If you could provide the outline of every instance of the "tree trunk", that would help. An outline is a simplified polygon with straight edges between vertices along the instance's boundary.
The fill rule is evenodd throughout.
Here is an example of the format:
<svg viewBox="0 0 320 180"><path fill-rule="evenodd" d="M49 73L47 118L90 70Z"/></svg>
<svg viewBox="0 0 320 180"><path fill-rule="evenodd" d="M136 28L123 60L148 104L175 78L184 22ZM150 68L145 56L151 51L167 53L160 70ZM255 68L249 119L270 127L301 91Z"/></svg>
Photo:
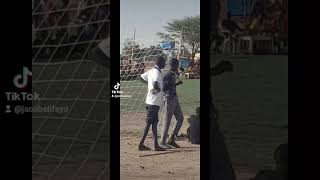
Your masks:
<svg viewBox="0 0 320 180"><path fill-rule="evenodd" d="M195 45L192 45L192 49L191 60L193 65L194 63L195 59L194 61L196 53Z"/></svg>

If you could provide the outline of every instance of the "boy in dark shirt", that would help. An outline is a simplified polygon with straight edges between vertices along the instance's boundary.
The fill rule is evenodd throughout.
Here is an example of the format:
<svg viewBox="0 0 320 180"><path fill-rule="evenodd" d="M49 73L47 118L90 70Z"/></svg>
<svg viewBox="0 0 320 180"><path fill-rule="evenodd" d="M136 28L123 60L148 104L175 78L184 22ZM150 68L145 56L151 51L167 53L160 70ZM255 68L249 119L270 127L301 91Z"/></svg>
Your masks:
<svg viewBox="0 0 320 180"><path fill-rule="evenodd" d="M176 83L176 77L178 73L179 63L180 62L176 59L171 59L170 62L170 71L164 76L163 81L163 92L165 97L164 104L164 115L163 124L162 128L161 145L165 145L167 136L171 121L173 114L175 117L177 122L174 130L169 139L167 144L177 148L181 147L175 143L175 136L177 136L179 131L180 130L183 123L184 117L178 99L176 90L176 86L179 85L183 84L182 80Z"/></svg>

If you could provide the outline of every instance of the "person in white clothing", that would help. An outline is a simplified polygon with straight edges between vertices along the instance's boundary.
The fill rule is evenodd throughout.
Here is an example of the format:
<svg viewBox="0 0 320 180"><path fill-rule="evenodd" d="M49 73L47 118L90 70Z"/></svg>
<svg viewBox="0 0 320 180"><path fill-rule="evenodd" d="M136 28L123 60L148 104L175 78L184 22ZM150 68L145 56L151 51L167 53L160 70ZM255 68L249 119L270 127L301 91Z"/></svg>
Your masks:
<svg viewBox="0 0 320 180"><path fill-rule="evenodd" d="M165 67L165 59L162 57L158 57L156 60L156 65L150 70L141 75L141 80L146 83L148 84L148 91L146 99L146 108L147 112L146 127L145 127L143 136L138 147L139 151L151 150L150 149L144 145L144 142L151 126L152 126L153 139L154 149L156 151L164 151L165 149L159 146L158 141L157 131L157 127L159 120L158 115L160 108L160 107L163 103L162 86L162 74L161 70Z"/></svg>

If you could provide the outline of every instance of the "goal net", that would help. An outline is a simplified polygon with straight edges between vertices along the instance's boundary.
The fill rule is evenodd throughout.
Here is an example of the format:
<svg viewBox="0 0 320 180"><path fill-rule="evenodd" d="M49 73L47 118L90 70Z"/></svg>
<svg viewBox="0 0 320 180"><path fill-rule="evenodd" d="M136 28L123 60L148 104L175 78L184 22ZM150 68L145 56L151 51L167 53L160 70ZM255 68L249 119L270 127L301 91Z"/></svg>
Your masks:
<svg viewBox="0 0 320 180"><path fill-rule="evenodd" d="M32 180L39 180L47 179L62 180L85 179L105 180L109 179L109 158L110 146L109 123L110 105L109 101L110 85L109 71L100 65L91 60L91 54L99 42L109 37L109 0L32 0L32 83L33 93L39 94L40 100L33 101L33 106L38 111L32 113Z"/></svg>
<svg viewBox="0 0 320 180"><path fill-rule="evenodd" d="M146 90L146 85L142 83L139 79L141 74L148 71L148 70L152 69L155 64L155 58L161 56L165 57L165 54L163 50L160 46L160 44L151 45L150 47L141 47L138 43L134 44L130 43L123 46L122 49L120 64L120 70L121 90L124 94L124 96L121 100L121 114L132 112L139 112L143 111L143 99L145 98L147 89Z"/></svg>
<svg viewBox="0 0 320 180"><path fill-rule="evenodd" d="M127 39L121 46L120 72L121 82L120 81L122 94L120 102L120 121L121 137L126 138L129 134L131 138L133 134L139 137L142 133L141 129L146 118L146 109L145 101L147 93L147 85L140 80L140 75L154 67L156 58L160 56L164 57L166 60L166 66L162 71L164 75L169 69L169 58L177 58L177 54L180 48L177 40L164 41L176 44L175 48L170 48L166 49L170 44L159 42L150 42ZM180 103L183 108L184 114L189 115L195 113L195 108L192 106L199 104L199 98L198 94L199 90L199 85L197 80L189 83L191 86L193 82L194 89L187 90L192 93L179 94ZM159 132L161 131L163 111L161 107L159 114L159 127L158 125ZM182 91L179 87L178 91ZM193 98L191 95L193 93Z"/></svg>

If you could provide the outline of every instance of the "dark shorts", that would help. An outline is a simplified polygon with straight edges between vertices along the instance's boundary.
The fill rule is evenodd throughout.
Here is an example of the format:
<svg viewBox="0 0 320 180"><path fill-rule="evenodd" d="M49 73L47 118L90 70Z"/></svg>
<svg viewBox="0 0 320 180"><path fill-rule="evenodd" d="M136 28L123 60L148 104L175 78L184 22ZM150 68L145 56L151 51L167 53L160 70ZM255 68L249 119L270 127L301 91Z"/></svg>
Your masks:
<svg viewBox="0 0 320 180"><path fill-rule="evenodd" d="M147 113L147 117L146 122L149 123L154 123L159 121L158 115L160 108L159 106L153 105L147 105L146 107Z"/></svg>

